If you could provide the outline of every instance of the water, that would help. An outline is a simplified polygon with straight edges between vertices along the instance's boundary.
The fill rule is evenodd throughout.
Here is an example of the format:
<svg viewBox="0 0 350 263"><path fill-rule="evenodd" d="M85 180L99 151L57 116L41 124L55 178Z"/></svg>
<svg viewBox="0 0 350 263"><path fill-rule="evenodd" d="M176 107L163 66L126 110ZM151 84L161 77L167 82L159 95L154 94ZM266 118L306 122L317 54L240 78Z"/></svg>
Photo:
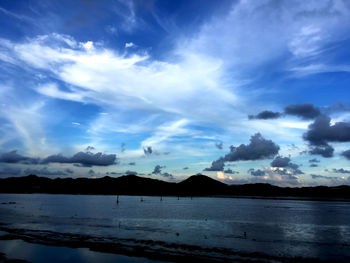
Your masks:
<svg viewBox="0 0 350 263"><path fill-rule="evenodd" d="M81 234L96 237L107 242L126 239L130 242L139 240L184 245L198 246L202 248L221 248L240 253L251 253L256 252L278 257L298 257L350 262L350 203L341 202L255 199L239 198L188 198L164 197L162 202L159 197L143 197L143 203L138 196L120 196L118 205L114 196L73 195L18 194L0 194L0 223L11 229L44 230L59 233Z"/></svg>

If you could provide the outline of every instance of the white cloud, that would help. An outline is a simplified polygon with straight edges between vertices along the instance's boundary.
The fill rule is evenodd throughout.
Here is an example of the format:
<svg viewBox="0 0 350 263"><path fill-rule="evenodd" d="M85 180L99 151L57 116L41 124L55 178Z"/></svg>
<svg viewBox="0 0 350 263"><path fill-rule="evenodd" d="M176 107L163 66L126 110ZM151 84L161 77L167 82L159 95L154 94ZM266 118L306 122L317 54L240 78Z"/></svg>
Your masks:
<svg viewBox="0 0 350 263"><path fill-rule="evenodd" d="M135 46L136 45L132 42L127 42L129 43L125 43L125 48L130 48Z"/></svg>
<svg viewBox="0 0 350 263"><path fill-rule="evenodd" d="M186 118L204 121L214 121L220 118L224 112L232 111L232 106L238 103L236 94L223 87L227 86L222 79L222 72L220 60L198 54L187 54L181 57L179 61L171 63L162 61L151 60L147 54L134 54L130 56L122 55L107 49L94 47L92 42L82 43L76 48L62 47L60 38L56 36L42 36L20 44L13 43L13 51L17 58L35 68L48 71L67 84L69 88L65 91L61 90L58 86L52 83L43 84L37 88L38 92L45 95L62 99L96 103L97 105L121 108L158 111L181 115Z"/></svg>

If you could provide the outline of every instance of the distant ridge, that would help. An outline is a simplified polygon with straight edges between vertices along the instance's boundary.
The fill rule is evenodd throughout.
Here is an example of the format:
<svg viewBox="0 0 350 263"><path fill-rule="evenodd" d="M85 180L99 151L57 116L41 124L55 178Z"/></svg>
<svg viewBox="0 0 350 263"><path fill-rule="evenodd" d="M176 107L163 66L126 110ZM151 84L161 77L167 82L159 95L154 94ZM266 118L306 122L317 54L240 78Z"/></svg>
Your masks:
<svg viewBox="0 0 350 263"><path fill-rule="evenodd" d="M228 185L207 176L201 175L194 175L179 183L167 182L160 180L132 175L127 175L115 178L107 176L95 179L87 178L58 178L54 179L32 175L21 177L13 177L0 179L0 193L40 193L63 194L90 194L113 195L145 195L168 196L251 196L261 197L308 198L324 199L339 198L350 199L350 186L343 185L332 187L323 186L294 188L286 187L280 187L268 184L260 184Z"/></svg>

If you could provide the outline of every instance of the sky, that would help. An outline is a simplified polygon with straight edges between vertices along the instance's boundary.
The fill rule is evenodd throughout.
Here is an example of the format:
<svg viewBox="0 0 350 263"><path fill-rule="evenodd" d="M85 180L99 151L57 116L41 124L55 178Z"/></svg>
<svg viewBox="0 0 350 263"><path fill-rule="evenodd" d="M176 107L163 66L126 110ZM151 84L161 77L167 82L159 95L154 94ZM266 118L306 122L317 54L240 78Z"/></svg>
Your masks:
<svg viewBox="0 0 350 263"><path fill-rule="evenodd" d="M176 182L198 173L204 174L228 184L267 183L281 186L350 185L350 5L349 1L335 0L299 1L295 0L227 1L193 0L189 1L153 0L137 1L127 0L41 1L0 0L0 178L32 174L49 177L116 177L129 174Z"/></svg>

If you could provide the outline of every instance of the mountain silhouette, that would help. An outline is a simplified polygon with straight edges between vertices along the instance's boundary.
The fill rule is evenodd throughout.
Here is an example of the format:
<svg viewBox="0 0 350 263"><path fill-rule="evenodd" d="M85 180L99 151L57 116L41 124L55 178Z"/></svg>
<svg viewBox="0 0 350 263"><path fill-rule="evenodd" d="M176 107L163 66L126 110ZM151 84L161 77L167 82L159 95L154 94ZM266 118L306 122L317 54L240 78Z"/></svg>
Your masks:
<svg viewBox="0 0 350 263"><path fill-rule="evenodd" d="M309 197L321 199L330 198L343 198L350 199L350 186L343 185L331 187L323 186L294 188L288 187L280 187L268 184L256 183L258 184L228 185L207 176L199 174L190 177L181 182L176 183L172 182L167 182L156 179L142 177L134 175L127 175L115 178L107 176L95 179L89 178L58 178L54 179L32 175L21 177L12 177L0 179L0 193L30 193L73 194L90 194L113 195L146 195L169 196L237 196L282 197L286 198L299 197Z"/></svg>
<svg viewBox="0 0 350 263"><path fill-rule="evenodd" d="M189 195L187 196L196 195L212 195L229 194L229 186L221 182L204 175L200 174L196 175L194 175L177 184L177 188L180 194L183 195Z"/></svg>

